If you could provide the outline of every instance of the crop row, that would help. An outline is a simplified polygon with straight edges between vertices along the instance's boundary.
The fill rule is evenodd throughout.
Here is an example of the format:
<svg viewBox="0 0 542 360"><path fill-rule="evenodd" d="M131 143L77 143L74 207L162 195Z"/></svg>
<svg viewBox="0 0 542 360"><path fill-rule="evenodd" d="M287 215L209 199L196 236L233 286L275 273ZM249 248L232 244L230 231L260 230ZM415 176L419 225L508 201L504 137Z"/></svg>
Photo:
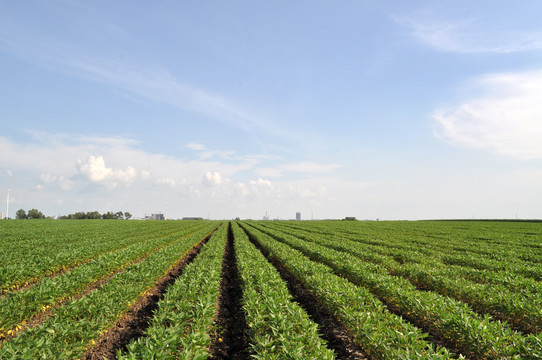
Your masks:
<svg viewBox="0 0 542 360"><path fill-rule="evenodd" d="M492 259L482 256L477 256L473 250L484 244L484 241L471 241L469 246L464 245L472 250L471 252L455 251L446 248L445 244L453 241L461 235L453 233L448 233L448 238L441 242L428 242L404 236L404 232L397 231L396 237L384 240L382 234L375 232L364 226L358 228L358 233L351 232L346 234L340 231L332 233L325 231L313 231L312 227L288 223L275 226L291 234L295 231L296 236L306 239L317 238L324 238L337 246L341 246L346 243L355 244L357 248L361 249L365 260L378 263L385 262L390 256L399 263L420 263L426 268L441 269L446 268L446 272L453 271L455 276L462 277L473 282L503 286L511 291L518 292L530 292L537 294L542 293L542 285L537 279L542 267L534 264L525 264L521 263L511 264L508 257L501 260ZM516 252L525 240L516 240L516 243L506 242L509 248L508 252ZM531 251L532 255L536 255L536 251ZM537 258L542 259L542 252ZM371 235L371 239L366 238Z"/></svg>
<svg viewBox="0 0 542 360"><path fill-rule="evenodd" d="M426 335L419 329L388 311L385 305L366 289L355 285L345 279L334 274L331 268L321 263L312 261L300 252L259 230L250 223L242 223L242 226L253 239L260 244L269 252L271 256L279 261L315 295L319 302L346 327L357 343L359 343L369 356L376 359L409 359L414 358L439 359L449 359L453 356L445 349L436 347L425 340Z"/></svg>
<svg viewBox="0 0 542 360"><path fill-rule="evenodd" d="M151 288L156 281L191 248L208 234L216 224L209 223L199 231L189 236L182 237L170 244L151 254L140 262L131 263L102 286L79 298L73 299L57 309L53 309L54 315L46 320L39 326L28 329L12 340L3 342L0 352L0 358L13 359L29 358L52 359L70 359L80 357L96 340L104 332L123 316L147 290Z"/></svg>
<svg viewBox="0 0 542 360"><path fill-rule="evenodd" d="M249 240L247 235L237 224L233 223L233 235L235 239L236 255L243 291L243 309L246 315L246 321L254 359L331 359L335 358L333 352L326 347L324 341L319 337L317 325L310 319L305 311L294 301L285 283L275 269Z"/></svg>
<svg viewBox="0 0 542 360"><path fill-rule="evenodd" d="M541 235L539 224L510 223L450 222L360 222L345 223L334 222L320 222L316 224L306 224L285 223L280 226L307 230L329 236L340 235L341 237L400 250L417 250L423 253L440 256L449 254L462 255L481 259L494 260L529 266L540 264L542 260L542 246L538 240Z"/></svg>
<svg viewBox="0 0 542 360"><path fill-rule="evenodd" d="M511 323L516 328L528 333L540 333L542 329L542 295L540 283L533 284L534 291L526 291L523 287L517 292L511 291L511 286L500 284L481 284L462 278L463 268L434 263L430 257L421 257L411 261L400 262L396 261L399 255L390 250L390 255L378 254L372 251L374 247L358 242L344 239L338 242L317 234L310 234L280 229L285 233L340 251L346 252L366 261L381 265L391 274L403 277L419 288L434 291L440 294L470 304L478 313L487 313L501 320ZM508 284L520 289L517 278L512 279L508 276ZM413 257L412 253L407 252L399 259L403 260L408 257Z"/></svg>
<svg viewBox="0 0 542 360"><path fill-rule="evenodd" d="M541 268L535 255L541 250L536 240L537 228L515 224L509 228L503 225L503 235L498 237L488 224L473 223L474 231L465 223L445 223L279 222L243 221L217 227L221 222L99 222L77 222L86 232L58 222L26 222L19 235L13 222L0 229L0 248L9 251L10 246L4 239L16 240L36 259L23 261L31 270L21 269L5 283L0 299L0 358L70 359L106 353L92 353L117 332L141 300L153 298L155 311L144 322L142 337L138 335L127 345L112 345L118 359L163 359L223 357L246 356L262 359L305 358L331 359L340 357L322 337L317 317L310 317L289 289L301 287L312 295L319 306L346 328L348 337L372 359L542 359L542 305L542 293L536 274ZM243 317L241 322L234 322L241 333L232 334L222 309L234 296L242 299L228 311ZM189 251L194 254L194 244L204 244L194 260L183 268L182 275L165 283L174 265L178 268ZM215 352L221 343L235 340L243 336L242 347L230 348L225 356ZM17 261L4 253L8 266L0 265L0 272L18 268ZM166 284L159 296L154 292L158 284ZM495 255L489 252L491 245L496 245ZM457 235L446 232L457 227ZM525 333L512 330L508 323ZM447 235L452 239L440 245ZM514 246L517 237L523 242Z"/></svg>
<svg viewBox="0 0 542 360"><path fill-rule="evenodd" d="M5 293L10 289L14 290L34 283L45 277L60 273L93 260L106 253L119 250L138 242L146 236L150 236L154 233L173 231L175 226L169 223L131 222L87 221L60 221L38 220L30 222L16 221L3 223L1 228L0 255L0 293ZM184 224L185 227L191 227L198 224Z"/></svg>
<svg viewBox="0 0 542 360"><path fill-rule="evenodd" d="M211 343L211 334L215 331L213 319L219 292L222 256L224 251L227 226L222 225L218 230L214 232L209 241L203 247L195 260L184 269L182 274L168 290L164 297L159 303L159 307L145 332L144 336L128 344L126 352L117 351L117 359L174 359L180 357L194 359L203 359L209 356L208 350Z"/></svg>
<svg viewBox="0 0 542 360"><path fill-rule="evenodd" d="M0 340L11 334L15 328L24 326L31 317L39 313L45 312L51 308L90 287L94 287L97 283L119 271L133 262L143 258L163 247L175 241L180 237L186 236L193 232L193 228L189 227L177 232L162 233L158 232L145 240L137 243L133 243L123 249L107 253L94 260L81 265L72 270L55 277L45 278L34 286L15 292L10 292L0 299L0 306L3 310L0 316Z"/></svg>
<svg viewBox="0 0 542 360"><path fill-rule="evenodd" d="M336 272L348 278L353 282L367 288L391 308L424 327L424 328L441 337L453 348L470 357L481 359L491 359L512 358L520 356L542 356L542 344L539 338L531 335L526 337L512 331L505 324L492 320L490 316L481 317L475 313L465 304L430 291L419 291L410 283L404 279L389 275L382 266L361 261L356 257L346 252L336 250L314 243L308 242L287 234L268 229L264 230L281 241L301 251L312 259L326 264L333 268Z"/></svg>

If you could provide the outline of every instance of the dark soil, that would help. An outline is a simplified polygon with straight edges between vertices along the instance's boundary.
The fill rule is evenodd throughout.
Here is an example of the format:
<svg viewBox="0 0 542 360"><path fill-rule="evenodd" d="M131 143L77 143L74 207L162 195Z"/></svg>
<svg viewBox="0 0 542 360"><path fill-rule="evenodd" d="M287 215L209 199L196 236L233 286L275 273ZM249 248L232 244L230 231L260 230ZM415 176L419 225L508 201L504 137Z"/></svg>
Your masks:
<svg viewBox="0 0 542 360"><path fill-rule="evenodd" d="M441 336L438 332L431 328L426 327L424 324L419 321L415 317L405 314L388 302L383 298L377 294L373 294L385 305L389 312L401 317L408 321L413 325L419 328L423 331L427 333L426 341L434 344L441 347L446 348L453 353L455 358L458 358L461 352L456 345L448 341ZM338 276L342 277L354 284L354 285L359 286L354 279L344 275L339 272L334 270L334 274ZM277 241L281 241L269 233L268 235L274 237ZM421 288L417 290L428 291ZM265 248L260 250L265 251ZM251 241L253 241L251 237ZM314 321L318 322L317 320Z"/></svg>
<svg viewBox="0 0 542 360"><path fill-rule="evenodd" d="M97 345L84 354L82 358L89 360L116 359L116 353L117 349L125 350L128 343L134 339L141 337L148 326L154 312L158 307L158 303L164 296L169 286L173 284L178 277L182 275L184 267L192 262L204 244L208 241L213 232L193 247L165 276L161 278L151 290L142 298L138 302L130 311L111 328L97 341Z"/></svg>
<svg viewBox="0 0 542 360"><path fill-rule="evenodd" d="M216 319L217 332L213 336L213 340L210 350L212 359L216 360L221 359L232 359L236 360L249 358L249 347L246 332L247 327L246 322L245 315L242 309L242 292L241 283L236 262L234 240L230 224L228 229L227 240L222 266L222 274L220 295L219 295Z"/></svg>
<svg viewBox="0 0 542 360"><path fill-rule="evenodd" d="M340 324L324 307L320 305L318 301L304 286L301 282L297 279L278 261L270 257L269 252L261 246L253 236L245 229L250 240L277 270L282 278L287 284L288 288L294 299L308 314L310 318L320 326L320 331L323 338L328 342L327 346L334 351L338 359L353 360L364 360L369 359L364 353L360 346L354 342L352 338L348 333L345 327Z"/></svg>

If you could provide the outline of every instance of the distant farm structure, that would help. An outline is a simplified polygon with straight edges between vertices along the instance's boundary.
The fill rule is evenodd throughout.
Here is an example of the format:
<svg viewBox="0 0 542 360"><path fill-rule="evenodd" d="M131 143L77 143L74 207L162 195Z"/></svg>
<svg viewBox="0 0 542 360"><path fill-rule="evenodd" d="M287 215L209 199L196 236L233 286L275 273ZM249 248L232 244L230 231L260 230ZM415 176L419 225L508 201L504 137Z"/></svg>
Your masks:
<svg viewBox="0 0 542 360"><path fill-rule="evenodd" d="M156 213L158 214L152 214L149 216L145 216L145 220L164 220L166 219L164 215L160 213Z"/></svg>

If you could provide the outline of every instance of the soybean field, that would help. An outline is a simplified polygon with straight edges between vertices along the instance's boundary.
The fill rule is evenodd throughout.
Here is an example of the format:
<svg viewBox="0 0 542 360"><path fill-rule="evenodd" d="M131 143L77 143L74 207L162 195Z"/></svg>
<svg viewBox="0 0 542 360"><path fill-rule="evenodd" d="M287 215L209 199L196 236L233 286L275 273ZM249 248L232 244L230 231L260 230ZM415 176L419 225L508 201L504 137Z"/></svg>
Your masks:
<svg viewBox="0 0 542 360"><path fill-rule="evenodd" d="M0 359L542 359L542 223L512 221L215 221L15 220L0 222Z"/></svg>

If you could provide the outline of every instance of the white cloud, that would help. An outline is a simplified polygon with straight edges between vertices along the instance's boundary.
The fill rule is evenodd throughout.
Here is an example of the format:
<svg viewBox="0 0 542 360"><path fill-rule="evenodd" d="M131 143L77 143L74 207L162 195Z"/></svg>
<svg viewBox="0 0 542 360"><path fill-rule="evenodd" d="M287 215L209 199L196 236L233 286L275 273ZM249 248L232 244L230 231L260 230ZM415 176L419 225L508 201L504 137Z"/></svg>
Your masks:
<svg viewBox="0 0 542 360"><path fill-rule="evenodd" d="M268 188L272 188L272 184L271 181L265 180L260 178L256 181L252 180L250 182L251 185L267 187Z"/></svg>
<svg viewBox="0 0 542 360"><path fill-rule="evenodd" d="M88 177L92 181L97 182L102 181L106 178L112 174L113 170L105 166L105 162L102 156L94 157L96 156L90 156L86 162L79 159L79 168L80 172Z"/></svg>
<svg viewBox="0 0 542 360"><path fill-rule="evenodd" d="M82 174L92 181L97 182L112 181L111 184L115 186L117 181L127 184L131 183L137 177L136 171L132 166L128 166L125 170L119 169L115 170L111 168L106 167L104 158L101 156L96 157L91 155L86 161L78 160L78 168L81 174Z"/></svg>
<svg viewBox="0 0 542 360"><path fill-rule="evenodd" d="M235 184L234 188L239 195L243 197L249 197L267 195L277 195L281 192L276 190L271 181L260 178L257 180L251 180L247 183L242 182Z"/></svg>
<svg viewBox="0 0 542 360"><path fill-rule="evenodd" d="M224 179L220 173L208 171L209 172L206 172L202 181L203 184L207 186L214 186L222 184L228 180Z"/></svg>
<svg viewBox="0 0 542 360"><path fill-rule="evenodd" d="M542 102L542 70L529 72L493 74L478 78L473 83L479 95L465 101L451 108L436 110L433 116L440 126L437 134L455 144L470 147L480 148L522 159L531 159L542 158Z"/></svg>
<svg viewBox="0 0 542 360"><path fill-rule="evenodd" d="M63 176L56 175L49 173L47 174L42 174L40 175L40 179L45 183L57 183L60 187L61 189L66 190L70 190L74 187L74 182L71 180Z"/></svg>
<svg viewBox="0 0 542 360"><path fill-rule="evenodd" d="M148 171L143 169L142 171L141 169L141 178L144 179L149 179L151 177L151 173Z"/></svg>
<svg viewBox="0 0 542 360"><path fill-rule="evenodd" d="M488 20L473 17L465 19L455 20L445 19L434 13L425 11L405 16L392 16L392 20L408 29L412 37L424 44L428 45L439 51L462 53L508 53L542 49L542 31L511 30L503 27L500 22L492 23Z"/></svg>
<svg viewBox="0 0 542 360"><path fill-rule="evenodd" d="M175 179L171 178L159 178L156 180L156 184L161 185L165 185L170 187L174 187L178 185L178 183L184 183L184 181L176 181Z"/></svg>
<svg viewBox="0 0 542 360"><path fill-rule="evenodd" d="M288 181L276 182L256 173L259 167L268 161L276 163L278 158L268 156L246 155L233 156L226 161L197 159L185 160L170 156L145 152L130 139L119 139L110 142L108 136L91 138L42 133L39 137L19 143L0 137L0 152L10 160L0 166L1 171L12 167L16 183L12 188L13 199L24 208L38 208L48 214L67 214L71 212L97 210L101 212L113 210L129 211L138 216L161 210L172 218L186 216L207 216L225 218L238 215L248 217L267 211L294 215L297 208L306 203L315 209L320 204L337 197L328 193L326 189L343 190L339 178L325 178L334 167L308 162L301 162L285 165L281 172L291 171ZM25 182L21 184L19 174L25 174Z"/></svg>

